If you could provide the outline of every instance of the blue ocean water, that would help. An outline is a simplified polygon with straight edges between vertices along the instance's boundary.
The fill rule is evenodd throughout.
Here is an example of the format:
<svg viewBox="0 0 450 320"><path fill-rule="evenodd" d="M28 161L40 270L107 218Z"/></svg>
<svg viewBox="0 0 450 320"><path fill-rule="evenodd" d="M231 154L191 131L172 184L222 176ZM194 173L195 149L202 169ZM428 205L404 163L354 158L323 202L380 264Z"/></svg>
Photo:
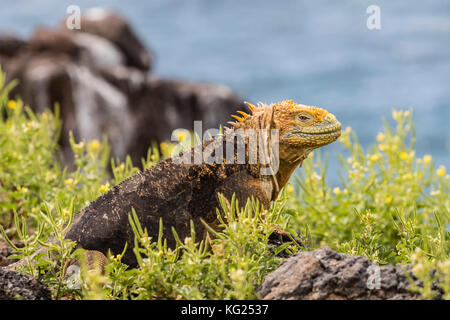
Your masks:
<svg viewBox="0 0 450 320"><path fill-rule="evenodd" d="M350 126L358 135L360 142L366 148L374 142L377 132L382 129L382 116L392 123L391 109L412 109L417 128L417 155L431 154L437 165L450 165L450 0L421 1L360 0L274 1L251 0L247 1L176 0L128 1L111 0L93 1L76 1L83 11L93 6L103 6L117 10L129 19L139 36L156 55L155 73L165 76L193 80L218 82L229 85L249 102L272 102L288 98L300 103L321 106L334 113L344 126ZM58 0L17 0L7 4L7 10L0 11L0 31L12 31L28 37L36 25L56 26L66 15L66 9L74 1ZM338 142L324 148L330 155L328 178L338 185L337 169L339 165L336 154L342 153L343 148ZM374 4L381 8L381 30L370 30L366 27L367 7Z"/></svg>

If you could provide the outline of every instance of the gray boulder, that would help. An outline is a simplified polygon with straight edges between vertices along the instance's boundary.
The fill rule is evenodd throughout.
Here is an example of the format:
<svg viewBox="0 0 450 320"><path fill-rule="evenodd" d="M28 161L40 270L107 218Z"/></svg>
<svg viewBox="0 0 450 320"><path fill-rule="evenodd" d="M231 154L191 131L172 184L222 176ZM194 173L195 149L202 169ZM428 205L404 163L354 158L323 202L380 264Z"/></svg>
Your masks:
<svg viewBox="0 0 450 320"><path fill-rule="evenodd" d="M321 300L325 299L336 300L365 299L375 300L384 299L420 299L419 293L408 291L410 284L406 274L408 272L417 285L421 284L412 274L408 266L387 266L379 267L368 259L360 256L349 256L337 253L328 247L323 247L310 252L299 252L285 261L273 272L266 276L258 291L259 295L264 299L271 300L296 300L300 299L313 300ZM440 298L439 289L436 285L437 298Z"/></svg>
<svg viewBox="0 0 450 320"><path fill-rule="evenodd" d="M23 274L13 271L5 270L0 267L0 300L51 300L51 294L48 288L39 281L27 275Z"/></svg>
<svg viewBox="0 0 450 320"><path fill-rule="evenodd" d="M164 79L148 73L153 60L151 54L137 37L128 23L124 18L112 12L97 8L88 11L81 17L81 30L68 30L63 23L58 29L37 28L29 41L25 41L9 36L0 36L0 62L7 75L7 80L17 79L20 83L11 93L12 97L19 96L38 113L59 103L60 114L63 121L60 141L63 163L70 165L72 154L69 142L69 131L73 132L76 140L85 140L101 139L105 133L111 146L111 156L123 160L128 153L138 166L152 144L170 140L172 131L178 128L193 130L193 120L202 120L204 130L217 127L231 120L230 115L242 106L240 98L229 88L223 85L189 82L180 80Z"/></svg>

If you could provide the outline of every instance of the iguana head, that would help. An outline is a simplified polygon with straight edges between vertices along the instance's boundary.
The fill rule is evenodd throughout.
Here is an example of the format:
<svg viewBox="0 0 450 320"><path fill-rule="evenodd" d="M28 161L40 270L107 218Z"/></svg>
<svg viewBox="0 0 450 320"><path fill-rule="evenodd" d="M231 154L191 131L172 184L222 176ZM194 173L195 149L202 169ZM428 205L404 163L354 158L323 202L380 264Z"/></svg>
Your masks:
<svg viewBox="0 0 450 320"><path fill-rule="evenodd" d="M335 141L341 135L341 124L336 119L334 115L323 109L316 107L297 104L290 100L286 100L273 105L275 128L279 130L280 144L286 144L295 147L304 148L302 147L315 148L323 146Z"/></svg>
<svg viewBox="0 0 450 320"><path fill-rule="evenodd" d="M234 128L253 129L263 128L268 129L277 129L279 132L279 144L291 148L294 154L296 149L314 149L331 143L338 139L341 133L341 124L334 115L323 109L317 107L298 104L290 100L285 100L280 102L269 105L259 103L257 107L250 103L245 102L252 112L251 116L243 112L239 112L243 117L232 116L239 121L233 124Z"/></svg>
<svg viewBox="0 0 450 320"><path fill-rule="evenodd" d="M294 169L299 165L301 165L303 161L312 150L331 143L338 139L341 134L341 124L334 115L323 109L316 107L298 104L290 100L285 100L280 102L268 105L260 103L256 106L247 102L245 102L253 114L249 115L243 112L239 112L241 116L233 116L238 122L232 123L234 129L274 129L278 130L278 134L279 148L278 152L279 162L279 169L276 174L277 183L280 189L287 182Z"/></svg>

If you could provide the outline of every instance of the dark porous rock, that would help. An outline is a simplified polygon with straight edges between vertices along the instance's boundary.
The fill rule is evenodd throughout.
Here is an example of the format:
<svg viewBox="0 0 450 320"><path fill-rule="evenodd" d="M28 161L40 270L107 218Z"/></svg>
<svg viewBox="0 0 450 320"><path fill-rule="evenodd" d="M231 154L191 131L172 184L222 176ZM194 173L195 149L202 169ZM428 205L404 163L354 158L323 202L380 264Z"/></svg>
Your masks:
<svg viewBox="0 0 450 320"><path fill-rule="evenodd" d="M12 34L1 34L0 37L0 56L5 56L10 57L16 55L20 50L24 48L27 43L26 41Z"/></svg>
<svg viewBox="0 0 450 320"><path fill-rule="evenodd" d="M27 43L26 41L12 34L0 34L0 67L8 63L10 58L18 54L22 50L23 50Z"/></svg>
<svg viewBox="0 0 450 320"><path fill-rule="evenodd" d="M121 16L113 12L103 8L98 7L87 10L81 17L80 26L82 32L93 34L110 41L122 51L126 59L126 65L146 71L150 70L153 58L150 52L149 52L138 38L128 22ZM63 23L63 28L66 28Z"/></svg>
<svg viewBox="0 0 450 320"><path fill-rule="evenodd" d="M163 79L156 76L151 76L145 80L142 94L137 96L132 104L138 117L135 124L135 135L131 142L130 153L134 163L146 154L148 146L151 141L170 141L172 131L179 128L194 131L194 121L202 120L202 132L211 128L218 128L219 124L224 123L236 109L242 109L242 103L228 86L201 83L195 83L176 80Z"/></svg>
<svg viewBox="0 0 450 320"><path fill-rule="evenodd" d="M0 267L0 300L51 300L51 294L48 288L39 281L27 275L23 274L13 271L5 270Z"/></svg>
<svg viewBox="0 0 450 320"><path fill-rule="evenodd" d="M360 256L349 256L337 253L328 247L324 247L310 252L300 252L286 260L273 272L266 276L258 291L263 299L272 300L285 299L294 300L301 299L314 300L331 299L335 300L364 299L376 300L381 299L420 299L419 294L408 290L410 283L405 274L407 271L419 286L419 281L412 275L408 266L389 266L379 267L368 259Z"/></svg>
<svg viewBox="0 0 450 320"><path fill-rule="evenodd" d="M140 165L142 158L146 157L148 149L152 144L170 140L173 129L184 128L193 131L193 120L203 121L203 130L214 128L231 120L230 115L242 106L240 98L229 88L222 85L188 82L178 80L164 79L148 73L152 63L152 56L137 37L128 22L118 14L99 8L88 10L81 18L81 30L68 30L64 22L59 28L53 29L38 27L29 41L14 40L0 35L0 61L7 77L7 81L18 80L18 85L10 93L11 98L18 96L36 112L41 112L59 105L62 122L60 141L63 164L70 166L73 156L69 141L69 132L73 133L76 141L100 139L106 134L110 146L111 156L123 160L129 153L135 165Z"/></svg>

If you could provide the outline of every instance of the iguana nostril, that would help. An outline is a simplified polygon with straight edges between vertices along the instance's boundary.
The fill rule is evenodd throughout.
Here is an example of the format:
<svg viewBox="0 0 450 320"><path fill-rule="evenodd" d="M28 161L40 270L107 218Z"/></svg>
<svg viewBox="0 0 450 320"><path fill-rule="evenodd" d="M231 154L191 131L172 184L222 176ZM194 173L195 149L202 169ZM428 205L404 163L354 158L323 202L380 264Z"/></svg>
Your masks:
<svg viewBox="0 0 450 320"><path fill-rule="evenodd" d="M324 117L324 121L325 120L329 122L335 122L336 120L335 116L333 114L329 113Z"/></svg>

